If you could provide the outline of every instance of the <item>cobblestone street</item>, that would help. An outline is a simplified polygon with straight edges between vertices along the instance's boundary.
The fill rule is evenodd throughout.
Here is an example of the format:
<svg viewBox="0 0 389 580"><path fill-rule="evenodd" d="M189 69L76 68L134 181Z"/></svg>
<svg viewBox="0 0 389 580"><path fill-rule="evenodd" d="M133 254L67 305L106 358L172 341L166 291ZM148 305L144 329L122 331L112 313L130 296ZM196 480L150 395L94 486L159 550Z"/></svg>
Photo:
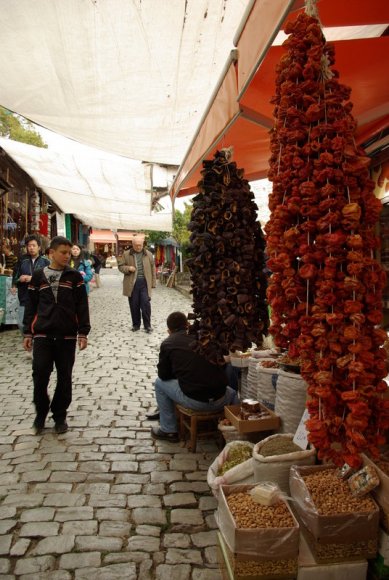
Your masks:
<svg viewBox="0 0 389 580"><path fill-rule="evenodd" d="M190 311L190 301L177 291L158 284L152 299L152 335L143 331L132 333L128 301L122 294L122 275L116 270L102 270L102 288L93 290L90 296L92 330L87 350L77 354L73 377L73 399L68 416L69 432L63 435L56 435L50 418L43 434L35 437L31 428L35 415L32 400L31 361L23 351L21 338L18 330L4 330L0 337L0 578L34 580L107 579L219 580L214 513L216 503L206 482L207 469L217 453L217 445L211 441L200 441L194 455L181 443L153 442L149 428L156 423L145 420L145 411L155 407L152 382L156 374L159 344L167 336L165 319L172 310Z"/></svg>

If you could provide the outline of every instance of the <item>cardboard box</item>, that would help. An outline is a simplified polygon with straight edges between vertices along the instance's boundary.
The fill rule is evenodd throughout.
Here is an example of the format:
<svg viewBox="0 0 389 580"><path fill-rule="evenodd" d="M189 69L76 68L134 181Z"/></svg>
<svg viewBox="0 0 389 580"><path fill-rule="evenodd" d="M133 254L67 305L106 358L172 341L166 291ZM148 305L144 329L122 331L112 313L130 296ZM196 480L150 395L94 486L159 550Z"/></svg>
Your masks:
<svg viewBox="0 0 389 580"><path fill-rule="evenodd" d="M380 485L371 492L372 495L380 507L380 515L381 523L385 530L389 532L389 476L378 467L373 461L363 454L362 456L363 460L363 465L369 465L375 468L378 474L380 481Z"/></svg>
<svg viewBox="0 0 389 580"><path fill-rule="evenodd" d="M223 580L276 580L295 579L297 574L297 555L294 559L276 561L272 560L264 561L231 552L221 533L217 532L218 550L218 561L221 574Z"/></svg>
<svg viewBox="0 0 389 580"><path fill-rule="evenodd" d="M329 465L321 465L319 466L292 466L290 473L290 493L294 500L293 506L304 525L315 540L321 544L331 544L335 543L348 544L363 542L367 542L378 539L379 511L376 504L373 512L364 512L348 514L324 515L320 515L317 510L304 481L303 476L328 469ZM360 559L367 556L360 555Z"/></svg>
<svg viewBox="0 0 389 580"><path fill-rule="evenodd" d="M311 550L303 535L304 534L300 534L300 541L298 565L298 571L297 580L365 580L366 578L368 564L367 560L362 560L351 562L340 562L324 564L318 564L315 560Z"/></svg>
<svg viewBox="0 0 389 580"><path fill-rule="evenodd" d="M389 537L388 533L384 530L380 528L378 551L377 557L369 563L369 570L372 576L378 580L389 580Z"/></svg>
<svg viewBox="0 0 389 580"><path fill-rule="evenodd" d="M267 411L268 415L261 419L243 420L239 418L240 409L240 405L234 405L224 407L225 416L240 433L258 432L263 431L277 430L280 426L280 417L261 404L261 410Z"/></svg>
<svg viewBox="0 0 389 580"><path fill-rule="evenodd" d="M250 491L256 484L239 484L237 485L221 485L218 500L218 508L216 514L216 519L219 529L222 534L224 540L231 552L238 554L237 558L244 557L255 558L259 560L276 560L282 558L288 560L297 557L298 553L299 537L299 525L287 502L284 502L293 519L293 527L273 528L238 528L229 508L227 501L227 497L233 493Z"/></svg>

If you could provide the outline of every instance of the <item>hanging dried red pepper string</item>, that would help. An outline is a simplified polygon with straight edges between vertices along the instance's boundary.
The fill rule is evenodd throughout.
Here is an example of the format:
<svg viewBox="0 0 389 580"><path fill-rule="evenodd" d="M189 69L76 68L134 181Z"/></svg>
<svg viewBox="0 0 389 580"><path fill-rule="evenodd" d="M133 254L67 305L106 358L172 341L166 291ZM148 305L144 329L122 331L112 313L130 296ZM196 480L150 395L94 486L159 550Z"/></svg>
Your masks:
<svg viewBox="0 0 389 580"><path fill-rule="evenodd" d="M268 297L272 310L271 332L277 345L288 350L291 359L300 358L302 375L308 384L309 439L315 446L321 459L358 466L362 450L377 455L377 446L385 441L381 432L389 426L389 405L381 397L387 386L383 379L387 375L386 354L382 346L387 334L378 326L382 321L382 291L386 276L374 256L378 241L374 231L381 209L381 203L374 195L374 184L369 177L369 158L356 147L354 138L356 123L351 113L350 89L339 82L338 73L332 69L335 59L333 47L327 44L317 18L304 13L284 29L289 36L284 45L287 49L277 68L275 104L275 124L271 136L271 155L269 177L274 185L269 201L271 216L265 229L267 234L268 266L273 273L268 288Z"/></svg>

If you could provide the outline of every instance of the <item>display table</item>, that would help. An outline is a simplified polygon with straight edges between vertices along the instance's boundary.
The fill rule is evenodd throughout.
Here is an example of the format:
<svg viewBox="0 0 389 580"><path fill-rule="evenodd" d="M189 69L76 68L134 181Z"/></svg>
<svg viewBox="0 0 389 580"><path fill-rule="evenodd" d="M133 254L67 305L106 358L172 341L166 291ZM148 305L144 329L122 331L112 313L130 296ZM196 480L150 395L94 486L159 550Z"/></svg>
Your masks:
<svg viewBox="0 0 389 580"><path fill-rule="evenodd" d="M0 323L7 325L18 325L18 306L19 304L17 294L13 294L11 291L12 285L12 277L8 276L0 275Z"/></svg>

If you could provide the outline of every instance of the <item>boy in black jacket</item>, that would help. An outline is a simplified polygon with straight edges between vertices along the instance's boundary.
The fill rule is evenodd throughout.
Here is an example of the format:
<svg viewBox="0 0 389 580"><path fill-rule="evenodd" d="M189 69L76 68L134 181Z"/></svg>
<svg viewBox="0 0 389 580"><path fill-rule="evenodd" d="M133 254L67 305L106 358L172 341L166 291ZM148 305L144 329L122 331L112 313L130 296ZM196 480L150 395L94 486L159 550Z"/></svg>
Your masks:
<svg viewBox="0 0 389 580"><path fill-rule="evenodd" d="M76 341L82 351L87 347L87 336L90 330L88 299L82 276L79 272L68 266L72 244L68 239L58 236L51 241L49 252L50 265L34 272L28 287L28 298L24 318L24 349L30 352L33 347L33 364L34 402L36 409L36 417L32 427L37 435L44 429L46 416L51 409L55 424L55 430L58 434L67 432L66 414L72 398L72 371L75 359ZM54 363L57 370L57 384L51 403L48 394L48 386Z"/></svg>

